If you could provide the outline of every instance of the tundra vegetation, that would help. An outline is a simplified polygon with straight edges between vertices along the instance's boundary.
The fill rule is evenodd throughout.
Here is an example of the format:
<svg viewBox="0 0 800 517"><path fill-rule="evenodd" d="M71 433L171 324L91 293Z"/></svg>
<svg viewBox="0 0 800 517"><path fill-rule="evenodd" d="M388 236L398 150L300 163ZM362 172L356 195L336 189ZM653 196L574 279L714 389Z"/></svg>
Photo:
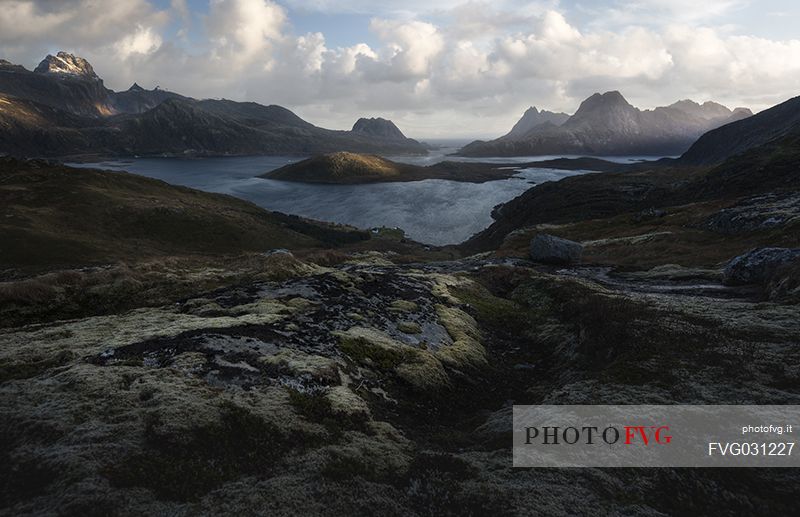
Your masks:
<svg viewBox="0 0 800 517"><path fill-rule="evenodd" d="M450 515L577 514L794 513L796 474L788 469L675 470L669 469L512 469L511 464L511 413L513 404L800 403L800 326L798 262L788 261L768 270L756 284L723 286L723 269L730 259L757 247L798 247L798 216L791 192L755 200L756 193L645 209L615 204L605 214L550 220L532 219L505 233L497 246L477 254L472 246L429 249L391 231L373 233L269 213L231 197L201 193L134 176L75 170L46 162L5 160L0 171L2 280L0 287L0 504L6 514L106 515L252 513L276 515L321 514ZM542 233L582 243L580 264L540 264L529 260L529 242ZM637 175L608 181L644 181Z"/></svg>

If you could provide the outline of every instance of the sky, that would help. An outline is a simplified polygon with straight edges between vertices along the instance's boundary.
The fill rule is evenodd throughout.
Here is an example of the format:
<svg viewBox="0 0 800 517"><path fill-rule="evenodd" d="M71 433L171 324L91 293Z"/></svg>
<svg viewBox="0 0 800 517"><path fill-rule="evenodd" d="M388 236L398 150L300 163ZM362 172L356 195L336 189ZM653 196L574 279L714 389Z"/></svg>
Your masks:
<svg viewBox="0 0 800 517"><path fill-rule="evenodd" d="M156 86L199 98L223 98L283 105L317 126L348 130L359 116L390 117L409 137L422 138L493 138L507 132L528 106L571 113L592 93L618 89L634 105L645 110L687 98L760 110L800 94L800 4L794 0L559 0L514 1L448 0L131 0L0 0L0 57L33 69L46 54L64 50L88 59L109 88L122 91L135 82L148 89Z"/></svg>

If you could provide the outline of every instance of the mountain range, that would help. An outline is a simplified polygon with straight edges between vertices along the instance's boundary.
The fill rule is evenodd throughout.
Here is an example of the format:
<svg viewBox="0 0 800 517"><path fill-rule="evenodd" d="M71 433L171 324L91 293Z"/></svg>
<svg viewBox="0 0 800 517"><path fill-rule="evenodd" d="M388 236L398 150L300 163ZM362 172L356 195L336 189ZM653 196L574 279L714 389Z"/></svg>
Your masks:
<svg viewBox="0 0 800 517"><path fill-rule="evenodd" d="M584 100L573 116L529 109L509 133L493 141L475 141L462 148L458 154L465 156L515 156L556 154L579 155L678 155L684 152L702 135L708 131L752 115L750 109L742 108L731 109L711 101L700 104L690 100L683 100L670 105L649 110L641 110L633 106L617 90L601 94L597 93Z"/></svg>
<svg viewBox="0 0 800 517"><path fill-rule="evenodd" d="M316 127L282 106L211 99L199 100L157 88L148 90L134 83L127 91L117 92L107 88L87 60L60 51L56 56L48 55L33 71L0 59L0 153L34 156L74 156L187 155L308 154L341 151L426 154L427 148L415 140L408 138L390 121L382 119L360 119L349 132Z"/></svg>
<svg viewBox="0 0 800 517"><path fill-rule="evenodd" d="M800 154L800 97L795 97L750 117L726 125L702 135L680 158L625 165L616 163L617 172L581 175L538 185L512 200L497 207L492 215L495 221L490 227L471 238L464 246L470 252L483 251L500 246L507 237L524 228L530 228L540 224L563 223L614 217L656 207L691 206L695 203L717 203L721 200L740 199L747 196L764 196L765 201L777 193L786 192L796 195ZM778 209L771 208L776 221L789 218Z"/></svg>

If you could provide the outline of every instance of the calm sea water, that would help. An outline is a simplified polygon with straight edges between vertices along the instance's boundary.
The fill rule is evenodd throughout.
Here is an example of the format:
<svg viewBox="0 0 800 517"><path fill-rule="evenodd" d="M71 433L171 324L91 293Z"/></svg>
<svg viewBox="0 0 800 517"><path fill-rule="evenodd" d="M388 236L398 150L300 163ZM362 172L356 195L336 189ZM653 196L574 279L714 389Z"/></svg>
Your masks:
<svg viewBox="0 0 800 517"><path fill-rule="evenodd" d="M356 185L316 185L262 179L255 176L299 160L303 157L268 156L191 159L167 158L145 158L72 165L129 172L205 191L229 194L252 202L266 209L327 221L347 224L366 229L383 226L403 228L409 237L420 242L436 245L460 243L492 223L490 212L495 205L511 200L536 184L548 181L555 181L588 171L563 171L548 169L526 169L518 171L517 177L478 184L439 180L427 180L415 182ZM519 163L547 159L552 157L501 158L473 160L445 156L455 149L440 149L427 156L390 156L393 160L426 165L446 159L465 161L490 161L500 163ZM637 158L621 157L619 161L631 161Z"/></svg>

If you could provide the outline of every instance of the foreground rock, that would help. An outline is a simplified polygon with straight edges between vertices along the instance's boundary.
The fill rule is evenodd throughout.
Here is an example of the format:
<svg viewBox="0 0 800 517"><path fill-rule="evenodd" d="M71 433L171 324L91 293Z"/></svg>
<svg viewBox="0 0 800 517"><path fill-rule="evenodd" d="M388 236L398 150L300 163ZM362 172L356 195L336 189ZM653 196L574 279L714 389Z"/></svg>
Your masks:
<svg viewBox="0 0 800 517"><path fill-rule="evenodd" d="M746 198L727 208L723 209L709 217L705 226L710 230L725 235L736 235L781 228L800 221L800 192L772 192L763 195Z"/></svg>
<svg viewBox="0 0 800 517"><path fill-rule="evenodd" d="M510 434L512 404L659 404L798 404L799 326L795 307L710 298L626 293L599 286L592 281L477 260L394 266L386 255L383 266L357 256L339 267L328 268L288 261L295 274L280 280L262 279L197 294L163 306L0 330L0 515L48 514L55 507L67 515L355 515L366 511L388 515L734 515L747 507L778 515L791 515L798 473L790 469L636 469L519 469L512 468ZM274 270L289 255L275 252L263 269ZM676 482L687 497L674 497Z"/></svg>
<svg viewBox="0 0 800 517"><path fill-rule="evenodd" d="M795 261L800 260L800 249L774 248L761 248L736 257L729 262L724 271L723 281L727 285L741 285L761 283L767 281L778 268Z"/></svg>
<svg viewBox="0 0 800 517"><path fill-rule="evenodd" d="M539 234L531 240L530 247L530 257L533 261L542 263L558 265L568 265L580 263L583 247L580 243L546 234Z"/></svg>

